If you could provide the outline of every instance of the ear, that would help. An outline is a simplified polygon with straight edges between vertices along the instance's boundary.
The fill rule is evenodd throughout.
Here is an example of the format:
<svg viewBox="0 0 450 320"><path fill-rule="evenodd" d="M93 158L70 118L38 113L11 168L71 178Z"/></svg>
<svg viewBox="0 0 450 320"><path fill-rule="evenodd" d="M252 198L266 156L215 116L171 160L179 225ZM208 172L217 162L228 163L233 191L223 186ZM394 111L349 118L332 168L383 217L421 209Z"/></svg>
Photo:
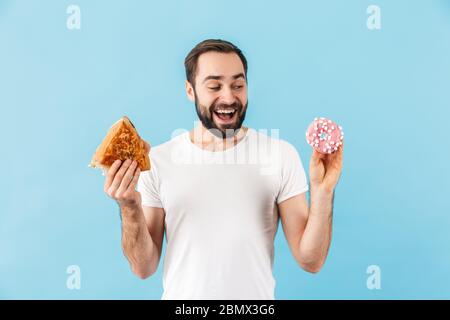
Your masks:
<svg viewBox="0 0 450 320"><path fill-rule="evenodd" d="M190 82L187 79L185 82L186 93L188 98L191 102L195 102L195 98L194 89Z"/></svg>

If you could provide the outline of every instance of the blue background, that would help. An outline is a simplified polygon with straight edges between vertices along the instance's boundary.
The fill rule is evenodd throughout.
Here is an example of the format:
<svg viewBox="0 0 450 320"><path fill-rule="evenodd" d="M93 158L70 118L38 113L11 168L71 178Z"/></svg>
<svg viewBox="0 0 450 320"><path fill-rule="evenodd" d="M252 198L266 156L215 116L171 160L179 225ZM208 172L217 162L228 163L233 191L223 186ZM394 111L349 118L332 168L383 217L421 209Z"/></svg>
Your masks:
<svg viewBox="0 0 450 320"><path fill-rule="evenodd" d="M279 128L281 137L296 145L307 171L311 150L303 138L307 125L315 116L326 116L342 124L346 135L344 170L336 191L334 213L334 235L328 260L320 274L312 275L301 270L291 255L281 228L277 233L274 273L277 281L276 299L450 298L450 237L449 172L450 148L448 129L450 98L450 1L362 1L130 1L24 1L0 0L0 92L1 122L0 298L76 299L113 298L160 299L162 292L162 260L156 275L143 282L133 275L121 250L119 213L116 204L103 193L103 177L100 171L87 168L91 157L110 125L125 114L132 119L142 136L154 146L167 141L176 128L190 129L197 118L193 105L187 100L184 90L184 57L195 44L207 38L222 38L233 42L243 50L249 61L249 108L245 125L256 128ZM381 30L368 30L366 9L371 3L381 7ZM68 30L66 9L72 3L81 8L81 30ZM81 269L81 290L68 290L66 267L77 264ZM366 285L368 265L381 267L381 290L369 290Z"/></svg>

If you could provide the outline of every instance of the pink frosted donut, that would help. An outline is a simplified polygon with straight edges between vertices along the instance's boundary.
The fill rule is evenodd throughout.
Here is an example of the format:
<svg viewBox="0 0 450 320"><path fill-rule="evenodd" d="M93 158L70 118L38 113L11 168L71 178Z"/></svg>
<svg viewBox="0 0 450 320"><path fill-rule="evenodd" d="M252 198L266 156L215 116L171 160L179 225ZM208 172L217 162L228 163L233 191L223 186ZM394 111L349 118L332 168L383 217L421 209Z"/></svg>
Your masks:
<svg viewBox="0 0 450 320"><path fill-rule="evenodd" d="M306 132L306 139L309 145L319 152L325 154L329 154L337 151L339 146L341 145L344 138L344 133L341 126L339 126L334 122L328 119L322 117L320 118L315 118L313 122L309 126Z"/></svg>

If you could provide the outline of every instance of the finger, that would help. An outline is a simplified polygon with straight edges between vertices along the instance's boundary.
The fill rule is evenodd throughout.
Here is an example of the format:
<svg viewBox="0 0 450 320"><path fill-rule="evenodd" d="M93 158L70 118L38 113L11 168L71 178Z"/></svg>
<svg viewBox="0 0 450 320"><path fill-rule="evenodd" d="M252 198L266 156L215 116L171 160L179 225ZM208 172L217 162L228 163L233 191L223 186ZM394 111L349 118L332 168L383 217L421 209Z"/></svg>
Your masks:
<svg viewBox="0 0 450 320"><path fill-rule="evenodd" d="M338 150L339 150L343 149L344 145L344 141L342 140L341 139L340 144L338 148Z"/></svg>
<svg viewBox="0 0 450 320"><path fill-rule="evenodd" d="M341 141L341 143L337 148L337 150L332 152L333 153L327 154L327 158L326 160L331 163L338 161L342 154L343 148L343 141Z"/></svg>
<svg viewBox="0 0 450 320"><path fill-rule="evenodd" d="M118 169L122 163L120 159L119 159L115 161L107 171L107 173L104 185L104 189L105 191L108 190Z"/></svg>
<svg viewBox="0 0 450 320"><path fill-rule="evenodd" d="M321 160L324 159L325 155L319 152L315 149L313 149L313 153L311 159L312 163L316 164L320 163Z"/></svg>
<svg viewBox="0 0 450 320"><path fill-rule="evenodd" d="M342 171L342 163L343 153L342 146L343 145L339 146L338 150L332 154L327 163L327 170L331 177L334 174L337 178L340 174L341 169Z"/></svg>
<svg viewBox="0 0 450 320"><path fill-rule="evenodd" d="M337 157L337 160L339 167L342 167L343 163L343 143L340 147Z"/></svg>
<svg viewBox="0 0 450 320"><path fill-rule="evenodd" d="M128 187L133 178L134 173L137 166L137 161L134 160L128 168L123 177L119 187L117 191L119 194L125 191Z"/></svg>
<svg viewBox="0 0 450 320"><path fill-rule="evenodd" d="M125 173L128 168L131 164L132 161L129 159L127 159L122 165L118 171L115 175L112 183L108 190L109 195L113 195L119 187Z"/></svg>
<svg viewBox="0 0 450 320"><path fill-rule="evenodd" d="M337 163L339 160L339 148L338 150L330 154L327 154L325 159L323 160L325 167L327 171L332 168L332 167L337 165Z"/></svg>
<svg viewBox="0 0 450 320"><path fill-rule="evenodd" d="M128 187L128 189L136 189L137 184L140 176L140 169L141 168L137 167L135 172L134 175L134 176Z"/></svg>
<svg viewBox="0 0 450 320"><path fill-rule="evenodd" d="M340 162L341 160L342 162L343 152L344 144L342 140L342 144L339 147L336 153L336 158L335 160Z"/></svg>

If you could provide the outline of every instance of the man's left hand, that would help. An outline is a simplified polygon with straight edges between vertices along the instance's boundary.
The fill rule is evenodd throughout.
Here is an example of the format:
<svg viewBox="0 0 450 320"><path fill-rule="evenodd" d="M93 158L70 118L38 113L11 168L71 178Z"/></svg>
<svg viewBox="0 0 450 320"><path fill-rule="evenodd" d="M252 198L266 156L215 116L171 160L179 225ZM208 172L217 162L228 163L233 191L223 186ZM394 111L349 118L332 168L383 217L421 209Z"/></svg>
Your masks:
<svg viewBox="0 0 450 320"><path fill-rule="evenodd" d="M314 149L310 161L310 171L309 169L311 188L314 189L319 189L324 190L332 193L337 184L342 170L343 162L343 148L344 144L342 144L336 152L329 154L323 154Z"/></svg>

